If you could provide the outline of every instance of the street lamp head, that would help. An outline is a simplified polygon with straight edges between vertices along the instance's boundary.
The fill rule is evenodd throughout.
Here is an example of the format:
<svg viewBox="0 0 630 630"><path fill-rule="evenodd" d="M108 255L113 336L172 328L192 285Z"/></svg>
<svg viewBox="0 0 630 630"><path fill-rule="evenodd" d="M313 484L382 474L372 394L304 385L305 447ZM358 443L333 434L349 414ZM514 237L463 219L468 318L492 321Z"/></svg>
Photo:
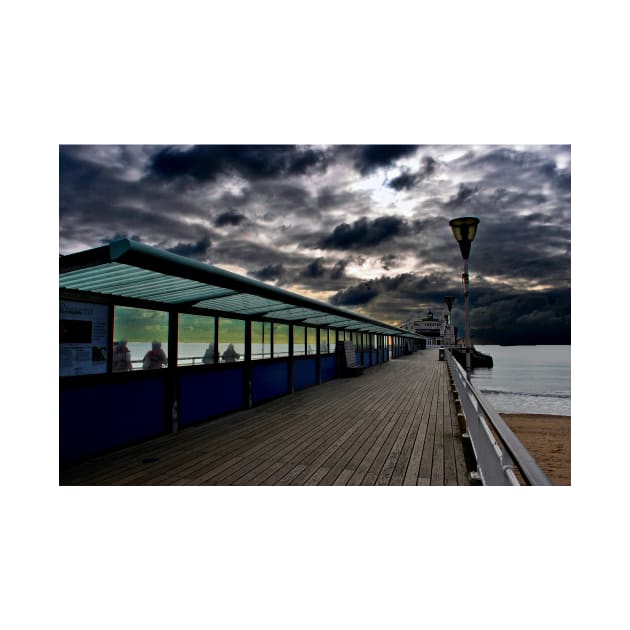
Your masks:
<svg viewBox="0 0 630 630"><path fill-rule="evenodd" d="M479 219L475 217L459 217L448 222L452 230L455 238L459 245L464 260L467 260L469 256L471 244L474 239L479 221Z"/></svg>

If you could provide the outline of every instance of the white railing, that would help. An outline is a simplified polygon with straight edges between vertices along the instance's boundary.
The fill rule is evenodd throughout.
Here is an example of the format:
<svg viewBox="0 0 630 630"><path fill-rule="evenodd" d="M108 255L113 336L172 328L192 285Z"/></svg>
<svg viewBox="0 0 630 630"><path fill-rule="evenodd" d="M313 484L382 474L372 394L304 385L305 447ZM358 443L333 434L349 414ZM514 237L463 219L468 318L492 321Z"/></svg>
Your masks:
<svg viewBox="0 0 630 630"><path fill-rule="evenodd" d="M445 352L450 373L466 423L465 437L469 438L477 465L477 471L483 485L521 485L515 470L519 472L526 485L552 485L550 480L510 428L492 406L469 380L465 371L455 359L450 351Z"/></svg>

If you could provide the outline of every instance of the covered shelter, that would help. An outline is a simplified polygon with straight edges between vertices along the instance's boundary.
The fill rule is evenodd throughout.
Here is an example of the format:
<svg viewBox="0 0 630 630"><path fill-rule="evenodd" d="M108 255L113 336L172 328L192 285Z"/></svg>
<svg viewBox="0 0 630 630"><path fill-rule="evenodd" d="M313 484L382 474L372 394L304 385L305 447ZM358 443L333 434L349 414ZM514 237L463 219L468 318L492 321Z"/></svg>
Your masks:
<svg viewBox="0 0 630 630"><path fill-rule="evenodd" d="M338 377L340 373L336 349L341 341L352 340L360 363L366 367L379 365L417 348L422 336L347 310L125 238L105 246L60 257L60 461L62 465L235 411ZM145 359L152 347L164 349L164 362L151 366ZM121 369L117 356L126 356Z"/></svg>

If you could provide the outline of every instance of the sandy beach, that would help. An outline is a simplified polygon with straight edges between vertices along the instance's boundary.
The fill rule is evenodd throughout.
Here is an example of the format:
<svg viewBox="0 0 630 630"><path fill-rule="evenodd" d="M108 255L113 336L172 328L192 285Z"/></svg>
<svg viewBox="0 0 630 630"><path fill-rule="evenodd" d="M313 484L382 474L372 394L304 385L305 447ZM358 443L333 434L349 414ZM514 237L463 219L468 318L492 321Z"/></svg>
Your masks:
<svg viewBox="0 0 630 630"><path fill-rule="evenodd" d="M571 420L570 416L545 415L537 414L512 414L502 413L501 415L548 476L554 485L571 485Z"/></svg>

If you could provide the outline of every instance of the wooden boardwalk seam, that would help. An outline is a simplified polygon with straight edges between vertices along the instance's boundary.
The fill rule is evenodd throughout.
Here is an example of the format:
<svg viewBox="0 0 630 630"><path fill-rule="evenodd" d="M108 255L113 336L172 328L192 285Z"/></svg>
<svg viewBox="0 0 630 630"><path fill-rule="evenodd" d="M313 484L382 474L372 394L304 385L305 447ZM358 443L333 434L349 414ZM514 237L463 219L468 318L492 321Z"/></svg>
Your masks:
<svg viewBox="0 0 630 630"><path fill-rule="evenodd" d="M61 485L438 485L469 485L455 407L449 388L446 362L438 360L438 350L424 350L366 370L361 377L336 379L263 404L253 409L239 412L142 443L99 456L61 471Z"/></svg>

